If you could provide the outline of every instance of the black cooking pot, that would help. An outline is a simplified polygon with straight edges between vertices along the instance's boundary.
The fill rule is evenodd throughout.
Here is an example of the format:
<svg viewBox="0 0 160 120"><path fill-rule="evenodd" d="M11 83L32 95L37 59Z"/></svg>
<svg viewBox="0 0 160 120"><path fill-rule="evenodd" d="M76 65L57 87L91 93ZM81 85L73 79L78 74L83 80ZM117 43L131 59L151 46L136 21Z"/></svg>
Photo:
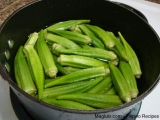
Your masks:
<svg viewBox="0 0 160 120"><path fill-rule="evenodd" d="M30 4L20 9L10 16L4 23L1 27L0 32L0 73L5 80L7 80L10 86L26 109L35 119L40 120L92 120L105 119L112 119L123 118L133 107L144 99L156 86L159 81L160 67L160 44L159 39L157 35L150 25L138 16L132 12L128 10L123 7L111 2L102 0L42 0ZM106 30L113 31L116 35L118 31L120 31L135 51L140 61L141 66L143 74L142 74L141 78L137 80L138 87L140 92L138 97L130 102L113 108L107 109L102 109L91 111L80 111L61 108L47 104L27 94L17 87L15 83L13 64L14 58L19 46L24 44L28 38L28 35L33 32L52 24L61 21L70 20L72 19L90 19L92 24L99 26Z"/></svg>

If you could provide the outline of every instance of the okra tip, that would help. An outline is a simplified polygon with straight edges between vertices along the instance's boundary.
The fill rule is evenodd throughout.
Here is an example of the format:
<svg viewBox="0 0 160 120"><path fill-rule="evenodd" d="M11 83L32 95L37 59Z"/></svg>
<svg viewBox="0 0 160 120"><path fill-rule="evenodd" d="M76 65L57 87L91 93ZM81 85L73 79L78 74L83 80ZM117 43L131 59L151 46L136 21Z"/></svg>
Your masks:
<svg viewBox="0 0 160 120"><path fill-rule="evenodd" d="M125 96L124 95L123 100L127 103L131 101L131 97L129 96Z"/></svg>
<svg viewBox="0 0 160 120"><path fill-rule="evenodd" d="M58 70L56 69L52 69L47 72L47 73L50 78L52 78L56 77Z"/></svg>
<svg viewBox="0 0 160 120"><path fill-rule="evenodd" d="M136 91L132 91L131 95L133 99L134 98L137 98L138 94L138 92Z"/></svg>

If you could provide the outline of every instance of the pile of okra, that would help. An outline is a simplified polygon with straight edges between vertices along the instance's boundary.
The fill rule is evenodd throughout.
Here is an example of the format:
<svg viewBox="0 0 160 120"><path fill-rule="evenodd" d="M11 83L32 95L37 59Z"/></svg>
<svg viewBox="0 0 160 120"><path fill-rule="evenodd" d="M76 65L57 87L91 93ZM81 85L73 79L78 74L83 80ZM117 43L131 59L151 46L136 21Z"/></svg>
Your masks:
<svg viewBox="0 0 160 120"><path fill-rule="evenodd" d="M138 96L138 91L136 79L141 77L141 73L142 74L139 61L135 52L119 31L117 32L117 36L112 32L104 29L96 25L90 24L90 20L86 19L80 20L69 20L55 23L52 25L44 29L42 29L38 32L34 32L30 34L26 41L24 45L20 46L15 57L14 66L15 78L18 86L27 93L41 101L60 107L65 108L80 110L90 110L110 108L127 103L134 99Z"/></svg>

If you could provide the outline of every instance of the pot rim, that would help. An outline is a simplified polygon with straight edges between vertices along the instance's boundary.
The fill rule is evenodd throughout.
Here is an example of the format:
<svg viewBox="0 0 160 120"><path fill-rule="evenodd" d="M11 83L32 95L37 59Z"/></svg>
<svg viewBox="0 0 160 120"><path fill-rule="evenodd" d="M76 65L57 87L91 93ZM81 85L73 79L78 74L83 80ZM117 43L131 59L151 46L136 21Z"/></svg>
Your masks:
<svg viewBox="0 0 160 120"><path fill-rule="evenodd" d="M18 87L14 81L10 78L8 72L7 74L0 60L0 74L4 80L8 81L9 84L12 89L12 87L14 88L22 94L29 99L42 105L50 108L53 109L60 111L62 111L79 114L95 114L111 112L119 110L130 106L138 104L140 102L148 95L154 90L159 83L160 79L160 72L157 78L150 88L142 94L128 103L125 103L121 105L111 108L102 109L90 110L78 110L63 108L52 105L44 102L28 94ZM7 21L18 12L23 9L31 5L43 1L41 0L37 0L25 5L22 7L13 12L2 24L0 27L0 34ZM151 25L144 20L135 13L132 11L111 1L106 1L104 2L109 2L113 4L115 4L119 6L124 8L124 9L128 10L137 16L145 22L152 30L156 36L159 42L160 42L160 39L158 35L154 29L153 29Z"/></svg>

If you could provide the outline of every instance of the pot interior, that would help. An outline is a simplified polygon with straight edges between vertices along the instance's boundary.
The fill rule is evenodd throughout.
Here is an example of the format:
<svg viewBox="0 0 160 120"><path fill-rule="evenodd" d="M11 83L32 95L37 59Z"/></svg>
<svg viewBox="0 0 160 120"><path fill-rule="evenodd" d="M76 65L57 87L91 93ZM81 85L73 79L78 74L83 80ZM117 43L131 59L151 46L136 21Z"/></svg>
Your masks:
<svg viewBox="0 0 160 120"><path fill-rule="evenodd" d="M139 90L139 97L144 95L145 96L153 89L158 82L158 78L160 71L160 43L158 37L152 28L144 21L139 17L130 11L116 4L107 1L99 0L84 0L86 1L78 0L59 0L55 1L51 0L47 0L43 1L39 1L25 7L17 11L10 17L7 20L1 27L0 32L0 50L1 72L2 76L14 87L15 86L14 67L13 69L15 55L20 45L24 45L27 39L29 34L35 31L37 31L50 25L57 22L62 21L74 19L89 19L91 20L90 24L93 24L101 27L106 30L114 32L116 35L119 30L125 38L135 51L139 59L142 70L142 75L140 79L137 79L137 82ZM10 67L10 71L8 72L5 67L7 62ZM13 41L14 45L11 48L8 44ZM8 53L10 54L9 60L5 54ZM138 100L140 100L144 97L142 97Z"/></svg>

